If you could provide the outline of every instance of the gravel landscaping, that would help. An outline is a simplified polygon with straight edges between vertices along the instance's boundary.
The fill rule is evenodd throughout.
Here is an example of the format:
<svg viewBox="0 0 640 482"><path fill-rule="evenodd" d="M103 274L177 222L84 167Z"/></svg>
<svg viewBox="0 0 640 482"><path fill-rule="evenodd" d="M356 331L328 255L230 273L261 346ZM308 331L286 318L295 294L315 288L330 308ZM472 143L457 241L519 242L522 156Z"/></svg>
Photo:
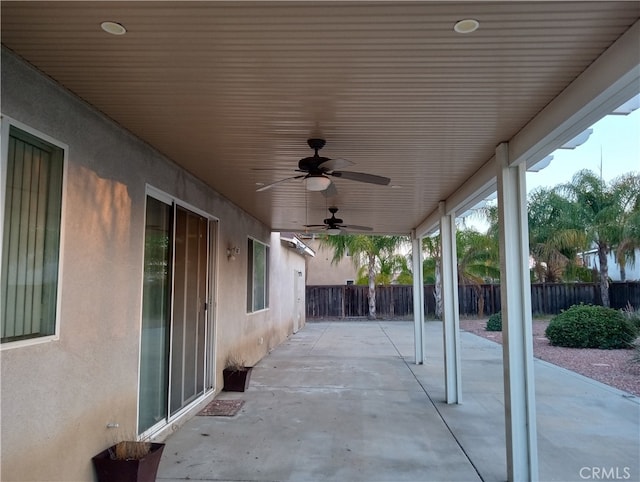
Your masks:
<svg viewBox="0 0 640 482"><path fill-rule="evenodd" d="M533 334L534 356L538 358L588 377L627 392L636 396L640 396L640 363L631 362L635 350L623 349L612 350L567 348L550 345L544 333L549 321L545 320L533 320ZM460 320L460 329L477 335L498 343L502 344L502 332L485 331L486 319L477 320Z"/></svg>

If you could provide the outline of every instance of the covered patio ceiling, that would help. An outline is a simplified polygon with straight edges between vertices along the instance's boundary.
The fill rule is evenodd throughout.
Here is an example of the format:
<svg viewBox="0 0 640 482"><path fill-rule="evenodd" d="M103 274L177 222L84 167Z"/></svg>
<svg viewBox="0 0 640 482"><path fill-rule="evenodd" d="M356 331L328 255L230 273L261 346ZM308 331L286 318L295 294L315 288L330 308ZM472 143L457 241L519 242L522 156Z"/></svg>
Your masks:
<svg viewBox="0 0 640 482"><path fill-rule="evenodd" d="M2 1L2 44L7 47L128 130L150 144L275 231L304 231L304 224L317 224L327 217L327 206L336 205L345 223L372 227L375 233L410 233L438 210L438 201L450 199L466 185L465 196L486 189L486 171L499 143L521 136L519 155L535 144L534 133L544 131L544 109L556 102L593 63L631 28L638 29L640 2L370 2L301 1L279 2L18 2ZM313 154L305 141L311 137L326 138L327 145L319 154L355 163L347 169L391 178L387 187L334 178L337 194L330 197L307 191L300 180L291 180L259 193L258 187L296 174L298 160ZM479 30L464 35L453 30L455 22L467 18L478 20ZM117 22L128 30L125 35L111 35L100 29L103 21ZM557 106L553 112L559 124L574 113ZM559 138L547 143L548 150L567 140ZM531 163L551 152L535 151ZM581 107L578 101L565 108Z"/></svg>

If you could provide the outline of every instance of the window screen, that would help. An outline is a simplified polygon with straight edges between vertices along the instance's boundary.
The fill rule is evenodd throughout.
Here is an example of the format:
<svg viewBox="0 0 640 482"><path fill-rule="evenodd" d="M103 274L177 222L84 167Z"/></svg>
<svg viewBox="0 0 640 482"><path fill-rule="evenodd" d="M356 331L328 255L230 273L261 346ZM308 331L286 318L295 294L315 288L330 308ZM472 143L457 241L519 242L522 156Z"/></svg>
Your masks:
<svg viewBox="0 0 640 482"><path fill-rule="evenodd" d="M264 309L268 307L269 293L268 277L269 267L269 247L264 244L249 238L248 243L248 265L247 278L248 282L247 287L247 311L252 312Z"/></svg>
<svg viewBox="0 0 640 482"><path fill-rule="evenodd" d="M63 150L12 126L9 131L4 210L1 289L2 303L2 343L51 335L55 334L60 241L63 165Z"/></svg>

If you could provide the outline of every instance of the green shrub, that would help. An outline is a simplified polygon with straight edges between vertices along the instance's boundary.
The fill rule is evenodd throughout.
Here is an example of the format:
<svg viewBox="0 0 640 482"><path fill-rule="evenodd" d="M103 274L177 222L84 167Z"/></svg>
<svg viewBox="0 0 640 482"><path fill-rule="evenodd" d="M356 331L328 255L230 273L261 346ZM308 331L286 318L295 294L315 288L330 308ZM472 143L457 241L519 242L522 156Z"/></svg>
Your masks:
<svg viewBox="0 0 640 482"><path fill-rule="evenodd" d="M631 348L636 336L635 327L619 311L599 306L579 304L571 307L552 318L545 332L546 336L552 345L577 348L595 348L606 349Z"/></svg>
<svg viewBox="0 0 640 482"><path fill-rule="evenodd" d="M487 322L485 329L487 331L502 331L502 322L501 311L490 316Z"/></svg>
<svg viewBox="0 0 640 482"><path fill-rule="evenodd" d="M632 323L636 329L636 333L640 335L640 311L636 311L632 305L628 302L625 308L621 309L620 311L624 318L628 320Z"/></svg>

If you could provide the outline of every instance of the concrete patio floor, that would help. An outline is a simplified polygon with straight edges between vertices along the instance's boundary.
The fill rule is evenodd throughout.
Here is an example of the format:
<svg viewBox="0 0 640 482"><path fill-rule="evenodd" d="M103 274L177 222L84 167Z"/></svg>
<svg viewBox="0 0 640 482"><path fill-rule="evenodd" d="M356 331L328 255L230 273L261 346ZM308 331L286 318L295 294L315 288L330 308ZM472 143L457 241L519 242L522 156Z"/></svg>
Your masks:
<svg viewBox="0 0 640 482"><path fill-rule="evenodd" d="M245 399L243 409L233 417L195 417L167 439L157 479L162 482L190 480L207 481L506 481L503 385L501 346L469 333L461 333L463 402L459 405L445 404L441 322L426 322L427 358L425 365L414 365L413 322L339 322L312 322L275 349L254 368L248 392L222 392L217 399ZM540 481L640 480L640 400L631 395L537 359L535 365L539 466Z"/></svg>

